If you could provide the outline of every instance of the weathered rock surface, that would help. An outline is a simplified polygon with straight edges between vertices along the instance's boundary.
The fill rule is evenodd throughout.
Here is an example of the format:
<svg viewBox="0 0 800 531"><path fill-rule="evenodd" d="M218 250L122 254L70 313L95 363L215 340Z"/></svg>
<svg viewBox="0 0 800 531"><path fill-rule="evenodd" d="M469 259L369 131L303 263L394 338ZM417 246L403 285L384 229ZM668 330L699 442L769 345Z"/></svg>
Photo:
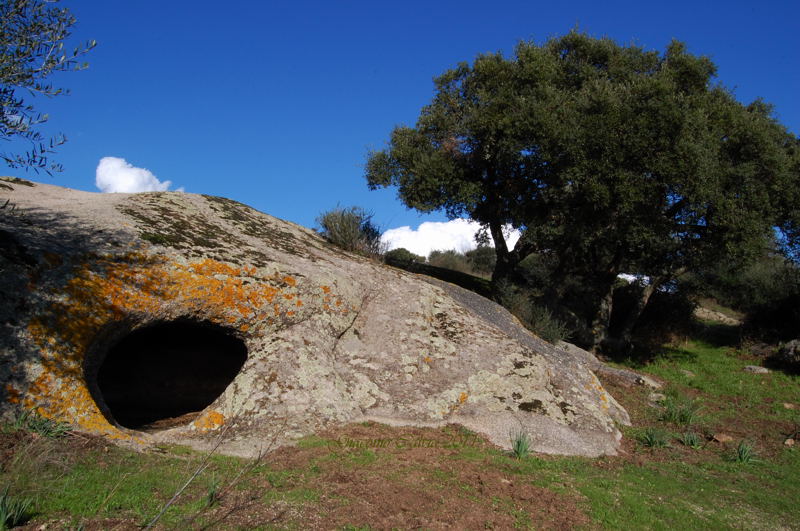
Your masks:
<svg viewBox="0 0 800 531"><path fill-rule="evenodd" d="M614 423L628 423L628 415L604 389L582 357L546 343L522 329L506 311L482 298L482 308L469 309L471 294L425 282L417 276L339 251L309 230L226 199L183 193L95 194L46 185L4 181L0 187L0 202L15 206L0 209L0 386L2 414L36 408L40 414L113 439L143 443L167 441L208 448L224 433L222 452L252 456L274 439L278 446L332 425L364 420L430 426L459 423L508 448L510 431L527 430L537 452L592 455L615 454L621 436ZM115 416L115 400L134 408L140 394L157 401L171 392L192 395L191 384L210 389L200 368L217 341L193 335L189 325L224 333L247 347L241 370L199 414L190 414L168 429L144 431L124 427ZM182 363L186 371L165 382L157 379ZM148 365L125 372L138 358ZM143 330L160 339L148 346ZM114 355L125 362L110 369Z"/></svg>

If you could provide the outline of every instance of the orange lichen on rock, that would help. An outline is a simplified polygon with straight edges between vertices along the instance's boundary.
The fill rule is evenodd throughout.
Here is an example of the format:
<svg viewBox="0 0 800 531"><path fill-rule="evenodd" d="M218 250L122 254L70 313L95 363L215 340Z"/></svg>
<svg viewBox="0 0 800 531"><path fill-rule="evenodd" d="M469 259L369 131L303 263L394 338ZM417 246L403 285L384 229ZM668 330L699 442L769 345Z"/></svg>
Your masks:
<svg viewBox="0 0 800 531"><path fill-rule="evenodd" d="M102 259L80 265L50 308L40 316L30 321L27 328L29 335L41 353L41 372L22 390L7 385L6 393L9 398L25 397L23 403L28 408L34 408L46 417L70 422L90 432L130 437L107 421L91 397L84 380L83 365L84 356L96 336L108 324L132 317L152 318L169 312L172 316L191 315L222 325L236 325L243 331L248 330L250 321L273 302L282 290L273 285L278 278L267 278L252 284L244 284L241 276L255 274L254 268L241 268L208 259L188 265L135 253L114 259ZM275 303L276 316L280 313L280 306Z"/></svg>
<svg viewBox="0 0 800 531"><path fill-rule="evenodd" d="M20 392L10 384L6 384L5 389L6 395L6 399L9 403L16 404L20 402Z"/></svg>
<svg viewBox="0 0 800 531"><path fill-rule="evenodd" d="M220 427L225 423L225 418L223 414L214 410L209 410L205 412L193 422L193 426L200 431L210 431Z"/></svg>
<svg viewBox="0 0 800 531"><path fill-rule="evenodd" d="M459 403L462 404L468 399L468 394L464 392L461 392L459 396Z"/></svg>

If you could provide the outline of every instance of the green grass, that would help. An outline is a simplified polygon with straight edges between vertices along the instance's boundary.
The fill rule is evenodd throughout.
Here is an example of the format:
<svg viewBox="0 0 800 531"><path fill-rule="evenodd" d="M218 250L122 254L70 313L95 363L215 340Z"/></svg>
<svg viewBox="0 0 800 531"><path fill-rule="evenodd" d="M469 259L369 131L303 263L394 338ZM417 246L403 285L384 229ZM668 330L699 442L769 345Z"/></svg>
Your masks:
<svg viewBox="0 0 800 531"><path fill-rule="evenodd" d="M704 339L694 339L683 345L666 347L659 356L645 366L633 362L624 364L647 372L670 383L672 388L681 393L698 393L704 395L704 400L714 402L714 409L703 407L703 415L710 421L753 414L767 420L782 421L800 421L800 414L796 411L785 409L783 403L798 403L800 376L774 371L765 375L747 373L742 369L747 365L753 365L753 359L749 360L733 347L715 345ZM693 376L688 375L682 371L689 371Z"/></svg>
<svg viewBox="0 0 800 531"><path fill-rule="evenodd" d="M27 430L38 434L48 438L58 438L62 437L71 431L71 427L68 423L59 422L44 418L34 411L28 410L18 414L9 428L13 430Z"/></svg>

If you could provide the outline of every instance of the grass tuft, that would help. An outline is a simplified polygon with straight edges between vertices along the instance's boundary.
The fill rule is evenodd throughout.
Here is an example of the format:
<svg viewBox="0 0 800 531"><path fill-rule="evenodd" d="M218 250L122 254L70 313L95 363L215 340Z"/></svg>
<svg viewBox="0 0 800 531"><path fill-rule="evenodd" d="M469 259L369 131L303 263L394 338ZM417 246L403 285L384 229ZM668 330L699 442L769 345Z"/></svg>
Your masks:
<svg viewBox="0 0 800 531"><path fill-rule="evenodd" d="M210 508L218 504L221 497L220 493L220 489L221 483L219 478L214 474L208 487L204 502L206 508Z"/></svg>
<svg viewBox="0 0 800 531"><path fill-rule="evenodd" d="M660 418L663 421L686 426L693 424L698 419L698 414L702 407L698 401L679 396L673 395L666 398L663 403L665 409Z"/></svg>
<svg viewBox="0 0 800 531"><path fill-rule="evenodd" d="M530 439L526 431L520 430L519 431L510 433L509 435L511 442L513 455L518 459L525 459L530 453Z"/></svg>
<svg viewBox="0 0 800 531"><path fill-rule="evenodd" d="M15 419L12 425L13 429L18 430L25 430L33 432L48 438L54 439L61 438L72 430L71 426L66 423L56 421L42 417L33 410L28 410L19 414Z"/></svg>
<svg viewBox="0 0 800 531"><path fill-rule="evenodd" d="M0 530L10 529L17 526L24 524L33 517L33 501L28 498L16 498L9 495L9 488L7 485L1 494L0 492Z"/></svg>
<svg viewBox="0 0 800 531"><path fill-rule="evenodd" d="M666 431L660 428L648 427L639 438L640 442L647 447L656 448L664 448L669 446L669 442L670 434Z"/></svg>
<svg viewBox="0 0 800 531"><path fill-rule="evenodd" d="M732 460L737 463L746 464L751 463L755 458L754 445L744 440L741 440L735 449L733 455Z"/></svg>
<svg viewBox="0 0 800 531"><path fill-rule="evenodd" d="M690 448L694 449L698 449L702 447L702 440L701 436L697 433L692 431L688 431L683 433L680 437L681 443Z"/></svg>

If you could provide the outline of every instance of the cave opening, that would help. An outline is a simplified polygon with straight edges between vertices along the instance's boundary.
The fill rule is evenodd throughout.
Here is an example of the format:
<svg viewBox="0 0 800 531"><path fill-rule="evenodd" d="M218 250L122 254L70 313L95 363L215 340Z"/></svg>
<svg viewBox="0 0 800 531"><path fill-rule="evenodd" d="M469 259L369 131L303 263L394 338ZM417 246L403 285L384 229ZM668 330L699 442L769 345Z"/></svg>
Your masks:
<svg viewBox="0 0 800 531"><path fill-rule="evenodd" d="M195 322L165 322L132 331L111 346L97 370L96 383L107 413L113 421L126 428L147 431L159 430L189 423L204 409L220 396L238 374L247 358L246 344L225 327Z"/></svg>

